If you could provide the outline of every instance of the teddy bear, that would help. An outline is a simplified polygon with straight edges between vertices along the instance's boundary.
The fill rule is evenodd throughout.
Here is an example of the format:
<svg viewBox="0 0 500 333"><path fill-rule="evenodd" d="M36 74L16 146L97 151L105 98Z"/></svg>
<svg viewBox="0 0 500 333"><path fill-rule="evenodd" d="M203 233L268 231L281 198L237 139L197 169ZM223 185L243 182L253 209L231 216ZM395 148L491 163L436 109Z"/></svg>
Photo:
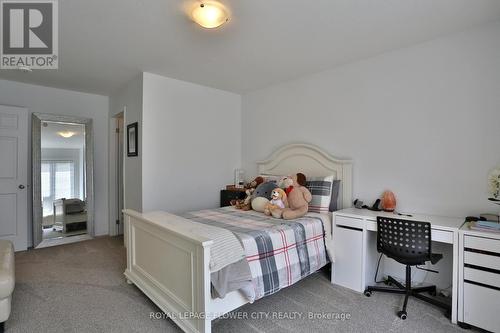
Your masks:
<svg viewBox="0 0 500 333"><path fill-rule="evenodd" d="M243 211L251 210L251 201L253 197L254 196L252 196L255 190L258 186L259 185L264 182L264 178L259 176L244 186L245 190L246 197L243 199L231 200L230 204L238 209L245 210Z"/></svg>
<svg viewBox="0 0 500 333"><path fill-rule="evenodd" d="M231 200L230 204L236 208L242 210L247 211L251 209L251 203L252 195L255 190L254 188L250 188L245 190L246 198L242 199Z"/></svg>
<svg viewBox="0 0 500 333"><path fill-rule="evenodd" d="M264 178L260 176L259 176L250 182L246 184L245 184L244 188L247 189L253 188L253 189L257 188L257 186L264 182Z"/></svg>
<svg viewBox="0 0 500 333"><path fill-rule="evenodd" d="M271 209L272 216L276 218L282 218L288 220L295 219L304 216L308 211L308 205L312 198L310 191L305 187L306 181L306 176L300 172L290 177L286 177L282 180L281 185L285 190L289 207Z"/></svg>
<svg viewBox="0 0 500 333"><path fill-rule="evenodd" d="M265 207L264 212L267 216L271 215L271 211L274 209L283 209L287 207L288 207L287 196L284 190L278 187L272 191L271 196L271 200L267 203Z"/></svg>

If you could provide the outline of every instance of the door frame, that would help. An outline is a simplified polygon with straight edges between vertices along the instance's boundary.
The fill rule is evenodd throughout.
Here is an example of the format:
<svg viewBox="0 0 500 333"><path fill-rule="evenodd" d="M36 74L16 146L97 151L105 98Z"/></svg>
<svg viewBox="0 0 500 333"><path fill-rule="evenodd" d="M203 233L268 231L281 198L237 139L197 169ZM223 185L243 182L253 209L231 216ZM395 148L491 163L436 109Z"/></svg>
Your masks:
<svg viewBox="0 0 500 333"><path fill-rule="evenodd" d="M33 229L33 247L37 247L42 242L43 238L42 221L43 217L41 191L41 130L42 122L46 121L55 122L61 122L81 124L85 126L85 178L87 217L87 234L92 237L94 236L94 164L93 124L92 119L72 116L67 116L39 113L32 113L32 165L33 213L32 217Z"/></svg>
<svg viewBox="0 0 500 333"><path fill-rule="evenodd" d="M121 111L113 115L109 119L109 208L109 236L115 236L119 235L120 228L116 223L120 216L117 210L119 197L118 192L118 177L119 179L117 162L118 150L117 148L118 144L118 137L116 132L117 124L117 118L122 116L123 122L123 131L121 132L122 140L125 140L125 130L124 130L126 111L125 105L121 110ZM125 145L122 154L122 192L123 208L125 208L125 170L124 166L125 162ZM122 225L122 231L124 231L124 227Z"/></svg>

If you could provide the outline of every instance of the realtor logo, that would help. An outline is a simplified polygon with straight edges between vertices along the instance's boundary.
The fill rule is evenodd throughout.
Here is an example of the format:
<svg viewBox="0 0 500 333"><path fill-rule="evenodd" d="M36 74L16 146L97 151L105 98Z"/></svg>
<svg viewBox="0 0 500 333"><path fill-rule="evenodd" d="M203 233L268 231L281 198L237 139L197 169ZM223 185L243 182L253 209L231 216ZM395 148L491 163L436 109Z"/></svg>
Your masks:
<svg viewBox="0 0 500 333"><path fill-rule="evenodd" d="M0 0L1 33L0 68L5 69L16 69L20 68L41 69L58 69L58 27L57 23L58 15L57 0Z"/></svg>

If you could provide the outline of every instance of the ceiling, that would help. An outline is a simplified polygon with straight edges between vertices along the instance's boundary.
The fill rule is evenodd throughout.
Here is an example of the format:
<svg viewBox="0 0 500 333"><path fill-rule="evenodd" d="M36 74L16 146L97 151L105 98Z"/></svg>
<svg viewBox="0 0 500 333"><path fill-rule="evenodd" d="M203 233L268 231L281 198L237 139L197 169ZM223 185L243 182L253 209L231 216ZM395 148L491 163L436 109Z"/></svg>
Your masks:
<svg viewBox="0 0 500 333"><path fill-rule="evenodd" d="M42 122L42 125L45 123L48 126L42 126L41 129L41 148L57 148L76 149L80 149L84 147L84 140L85 126L81 124L71 124L63 123L47 122ZM67 131L73 132L76 134L69 138L61 137L57 132L65 132Z"/></svg>
<svg viewBox="0 0 500 333"><path fill-rule="evenodd" d="M112 93L142 71L145 71L235 92L242 93L344 64L469 28L486 22L500 19L500 1L496 0L284 0L220 0L231 10L231 20L219 29L209 30L199 27L188 18L185 12L196 4L196 0L59 0L59 70L38 70L28 73L12 70L0 70L0 78L107 95Z"/></svg>

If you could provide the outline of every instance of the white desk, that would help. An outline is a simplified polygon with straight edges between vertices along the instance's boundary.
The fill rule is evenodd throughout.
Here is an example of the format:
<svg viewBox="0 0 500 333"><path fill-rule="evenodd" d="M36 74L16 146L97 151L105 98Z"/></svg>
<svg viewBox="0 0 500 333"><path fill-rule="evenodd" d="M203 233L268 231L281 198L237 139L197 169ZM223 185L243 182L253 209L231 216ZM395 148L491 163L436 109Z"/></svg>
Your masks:
<svg viewBox="0 0 500 333"><path fill-rule="evenodd" d="M348 208L333 213L333 236L335 261L332 267L332 283L340 285L362 293L372 282L379 254L376 249L377 216L381 216L427 222L431 222L431 237L433 241L453 245L452 292L452 322L457 323L458 293L459 228L462 226L464 219L425 215L401 216L392 213L376 212L364 209Z"/></svg>

